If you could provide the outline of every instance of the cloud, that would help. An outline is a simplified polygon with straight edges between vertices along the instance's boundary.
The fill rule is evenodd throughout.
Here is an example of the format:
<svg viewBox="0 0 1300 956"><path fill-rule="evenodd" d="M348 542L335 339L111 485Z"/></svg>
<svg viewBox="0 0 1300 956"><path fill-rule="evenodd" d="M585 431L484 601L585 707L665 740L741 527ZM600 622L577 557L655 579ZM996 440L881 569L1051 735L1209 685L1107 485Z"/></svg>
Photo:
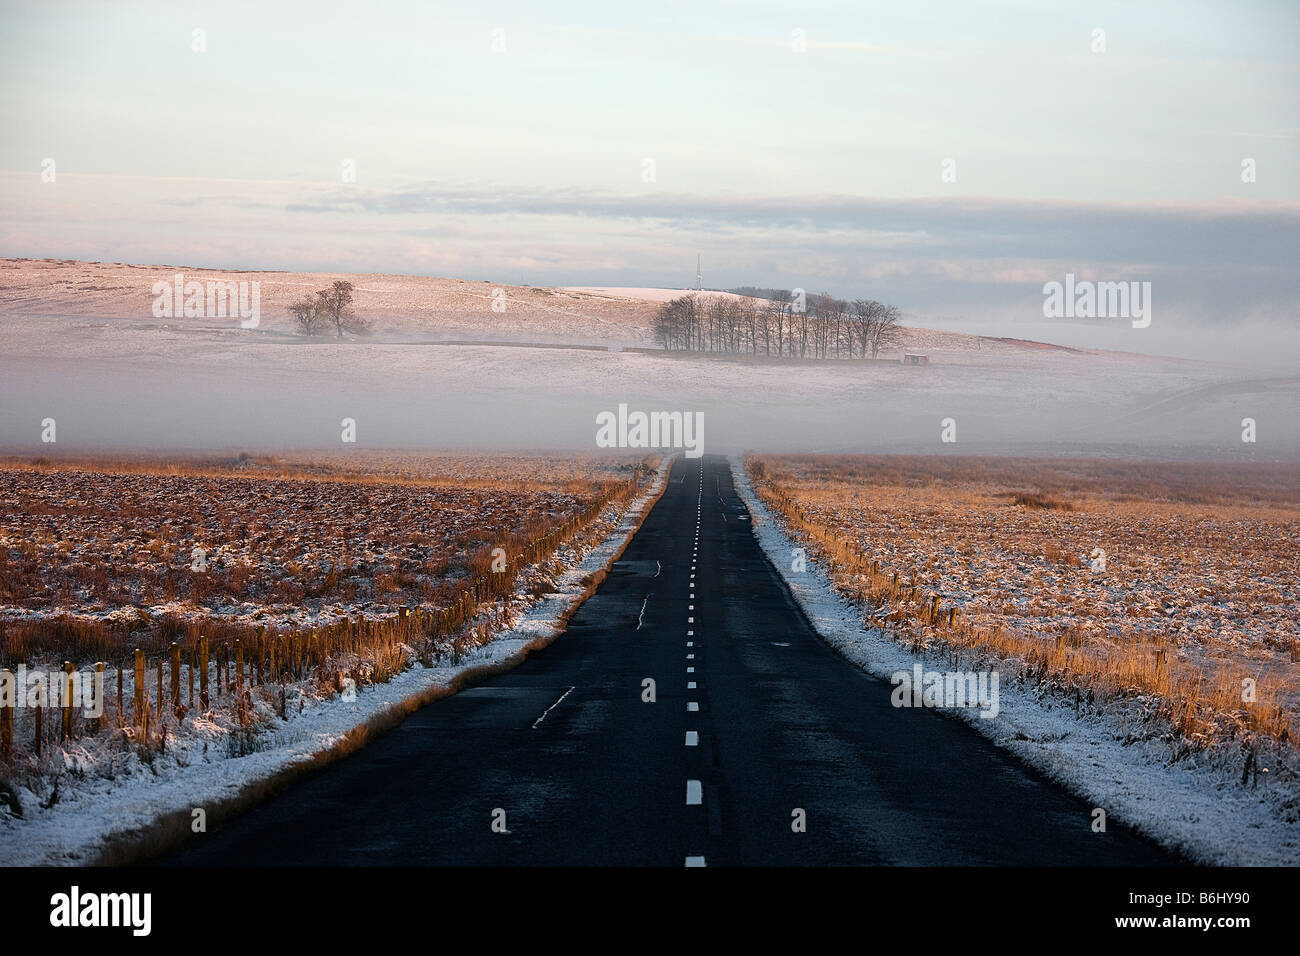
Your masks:
<svg viewBox="0 0 1300 956"><path fill-rule="evenodd" d="M1000 258L1024 256L1039 260L1203 266L1252 265L1264 271L1291 268L1300 234L1300 203L1227 201L1219 203L1173 204L1080 203L969 198L880 199L839 195L770 197L689 195L654 192L619 194L571 188L505 190L472 185L431 183L397 190L340 190L285 206L290 213L349 213L399 217L434 215L453 217L570 217L591 222L640 223L679 229L816 236L840 233L846 238L900 251L979 251L983 257Z"/></svg>

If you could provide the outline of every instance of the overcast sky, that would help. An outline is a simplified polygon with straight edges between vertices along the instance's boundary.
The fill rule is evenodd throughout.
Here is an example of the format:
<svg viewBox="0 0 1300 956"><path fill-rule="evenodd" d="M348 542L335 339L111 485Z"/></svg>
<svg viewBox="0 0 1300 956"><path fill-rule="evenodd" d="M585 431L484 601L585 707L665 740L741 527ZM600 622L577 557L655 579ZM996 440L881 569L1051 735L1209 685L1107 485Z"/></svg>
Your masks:
<svg viewBox="0 0 1300 956"><path fill-rule="evenodd" d="M693 283L696 252L703 254L706 286L791 286L892 299L916 320L1041 321L1042 284L1071 272L1086 278L1153 282L1153 331L1226 320L1295 326L1300 277L1300 3L977 3L605 3L157 3L0 2L0 254L236 268L399 272L538 284L682 286ZM54 160L55 181L42 181L44 160ZM355 182L344 182L344 160L355 161ZM1254 182L1243 182L1243 161L1253 160Z"/></svg>

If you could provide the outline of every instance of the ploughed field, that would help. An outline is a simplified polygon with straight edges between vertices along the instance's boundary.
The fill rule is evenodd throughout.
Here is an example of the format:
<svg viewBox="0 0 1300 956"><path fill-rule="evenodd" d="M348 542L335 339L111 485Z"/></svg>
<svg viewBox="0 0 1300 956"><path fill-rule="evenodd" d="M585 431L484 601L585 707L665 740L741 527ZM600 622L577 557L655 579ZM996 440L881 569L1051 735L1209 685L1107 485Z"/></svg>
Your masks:
<svg viewBox="0 0 1300 956"><path fill-rule="evenodd" d="M212 764L228 767L227 784L282 771L304 754L323 754L368 720L426 702L553 639L555 606L574 599L593 575L578 577L582 559L615 529L633 501L650 486L658 463L654 458L486 457L363 454L224 458L0 461L0 856L25 842L24 831L73 807L43 831L55 843L33 858L85 862L88 847L114 828L153 825L153 787L190 777L210 781ZM69 823L91 793L117 801L110 816ZM258 754L252 763L223 764Z"/></svg>
<svg viewBox="0 0 1300 956"><path fill-rule="evenodd" d="M1253 740L1258 734L1293 745L1300 728L1300 560L1300 466L878 456L758 456L746 463L763 501L782 514L829 565L838 590L861 605L865 624L893 628L900 639L922 646L955 647L998 658L1048 684L1085 709L1107 699L1171 723L1186 748L1197 749L1230 739Z"/></svg>
<svg viewBox="0 0 1300 956"><path fill-rule="evenodd" d="M604 511L626 500L647 469L637 459L383 455L356 455L78 461L14 460L0 463L0 654L11 664L44 652L59 657L111 656L113 646L164 646L180 633L218 626L321 627L349 618L383 618L406 608L435 613L465 599L507 598L518 585L546 587L535 572Z"/></svg>

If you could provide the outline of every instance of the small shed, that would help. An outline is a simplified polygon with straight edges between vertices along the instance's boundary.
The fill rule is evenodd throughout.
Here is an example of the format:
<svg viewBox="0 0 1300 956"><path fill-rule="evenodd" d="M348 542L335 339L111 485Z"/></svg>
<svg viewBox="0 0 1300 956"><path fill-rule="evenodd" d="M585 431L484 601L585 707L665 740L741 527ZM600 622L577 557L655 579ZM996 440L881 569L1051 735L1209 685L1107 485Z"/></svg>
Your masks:
<svg viewBox="0 0 1300 956"><path fill-rule="evenodd" d="M927 355L918 353L904 353L900 362L905 365L929 365L929 360Z"/></svg>

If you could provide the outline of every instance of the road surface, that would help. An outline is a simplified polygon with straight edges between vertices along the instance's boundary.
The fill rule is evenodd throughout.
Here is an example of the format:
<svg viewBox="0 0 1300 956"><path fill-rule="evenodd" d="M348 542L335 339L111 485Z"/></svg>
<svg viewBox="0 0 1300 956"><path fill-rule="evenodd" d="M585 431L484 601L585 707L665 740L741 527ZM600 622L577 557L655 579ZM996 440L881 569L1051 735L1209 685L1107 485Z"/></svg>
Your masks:
<svg viewBox="0 0 1300 956"><path fill-rule="evenodd" d="M1093 833L1091 807L1001 752L961 722L927 709L891 707L891 686L849 665L811 631L761 550L722 457L676 461L667 489L607 579L575 615L565 635L514 670L425 708L362 750L293 784L273 799L193 841L161 862L173 865L1054 865L1174 865L1178 859L1113 824L1105 834ZM654 680L654 701L646 702L645 680Z"/></svg>

